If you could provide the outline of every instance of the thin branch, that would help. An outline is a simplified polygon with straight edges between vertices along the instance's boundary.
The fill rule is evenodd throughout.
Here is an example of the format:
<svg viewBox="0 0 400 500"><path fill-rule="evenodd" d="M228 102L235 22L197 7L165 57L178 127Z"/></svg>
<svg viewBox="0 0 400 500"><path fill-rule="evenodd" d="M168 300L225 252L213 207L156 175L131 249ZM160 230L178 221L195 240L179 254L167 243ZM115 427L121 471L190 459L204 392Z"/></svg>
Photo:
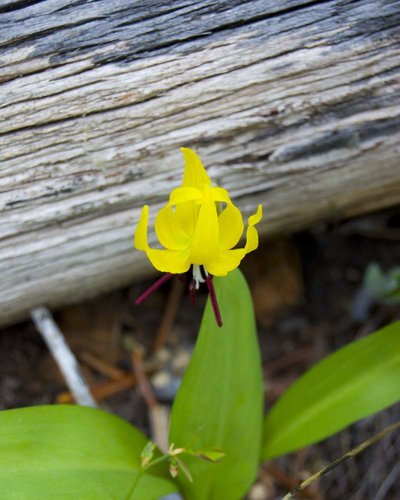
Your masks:
<svg viewBox="0 0 400 500"><path fill-rule="evenodd" d="M172 283L166 306L153 344L153 353L164 346L173 326L180 304L184 287L184 283L183 283L176 278Z"/></svg>
<svg viewBox="0 0 400 500"><path fill-rule="evenodd" d="M309 486L310 484L335 468L339 465L356 456L372 445L376 443L395 430L400 430L400 421L399 421L387 427L348 452L323 468L313 475L308 478L290 492L285 495L282 500L289 500L296 497L296 495Z"/></svg>
<svg viewBox="0 0 400 500"><path fill-rule="evenodd" d="M79 359L85 363L88 366L97 372L115 381L120 379L126 375L124 371L114 366L110 365L103 360L96 356L90 352L86 351L79 352Z"/></svg>
<svg viewBox="0 0 400 500"><path fill-rule="evenodd" d="M120 379L99 383L101 384L92 385L90 388L91 391L96 400L99 401L106 399L111 396L127 390L133 387L137 384L137 380L135 374L130 373L123 375ZM57 398L57 403L69 403L73 402L73 397L70 391L66 391L59 394Z"/></svg>

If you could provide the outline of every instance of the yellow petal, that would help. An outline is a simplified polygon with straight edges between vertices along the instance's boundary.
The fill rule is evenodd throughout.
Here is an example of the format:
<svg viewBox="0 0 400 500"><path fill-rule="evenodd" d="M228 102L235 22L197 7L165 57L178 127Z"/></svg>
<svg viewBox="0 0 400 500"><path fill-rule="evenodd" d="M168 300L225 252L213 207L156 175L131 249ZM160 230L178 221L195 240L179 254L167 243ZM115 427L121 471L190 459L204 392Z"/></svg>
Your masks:
<svg viewBox="0 0 400 500"><path fill-rule="evenodd" d="M190 269L189 253L189 249L181 250L171 250L151 249L149 248L146 253L150 261L154 267L158 270L162 272L167 272L176 274L184 273Z"/></svg>
<svg viewBox="0 0 400 500"><path fill-rule="evenodd" d="M244 248L240 249L226 250L220 251L215 259L206 263L205 264L206 270L211 274L217 276L224 276L231 271L238 267L241 261L246 254L256 249L258 245L258 234L254 225L261 221L262 215L262 206L259 205L256 213L249 217L248 222L249 225L246 234L246 244Z"/></svg>
<svg viewBox="0 0 400 500"><path fill-rule="evenodd" d="M243 233L244 225L241 213L239 209L230 202L218 217L219 229L219 246L220 250L228 250L233 248L239 241Z"/></svg>
<svg viewBox="0 0 400 500"><path fill-rule="evenodd" d="M188 148L180 148L184 156L185 164L183 182L182 186L187 187L195 187L199 189L203 190L204 185L211 185L211 181L200 159L194 151Z"/></svg>
<svg viewBox="0 0 400 500"><path fill-rule="evenodd" d="M206 269L210 274L217 276L224 276L233 270L238 267L241 261L245 255L244 249L235 249L233 250L228 250L220 252L218 258L211 262L207 264Z"/></svg>
<svg viewBox="0 0 400 500"><path fill-rule="evenodd" d="M176 214L181 223L182 228L184 228L188 235L192 236L194 232L201 200L203 196L203 191L192 187L181 187L173 190L170 195L168 206L172 207L173 205Z"/></svg>
<svg viewBox="0 0 400 500"><path fill-rule="evenodd" d="M148 244L148 238L147 234L148 228L148 217L149 209L147 205L145 205L142 210L138 225L135 232L134 243L135 247L139 250L145 251L147 256L154 267L161 272L180 273L186 272L190 268L189 253L189 249L179 250L171 250L151 249Z"/></svg>
<svg viewBox="0 0 400 500"><path fill-rule="evenodd" d="M211 189L211 193L212 199L216 202L218 202L231 203L231 202L228 191L222 188L218 187L212 187Z"/></svg>
<svg viewBox="0 0 400 500"><path fill-rule="evenodd" d="M193 187L182 187L174 189L171 193L168 204L169 206L178 204L179 203L184 203L190 201L200 201L203 197L203 191L204 185L201 190Z"/></svg>
<svg viewBox="0 0 400 500"><path fill-rule="evenodd" d="M258 224L261 220L263 215L263 211L262 206L260 203L257 208L257 209L256 213L249 217L248 221L249 225L253 225Z"/></svg>
<svg viewBox="0 0 400 500"><path fill-rule="evenodd" d="M167 206L158 212L155 222L155 230L160 243L165 247L172 250L182 250L189 247L190 240L188 233L182 225L182 220L177 213L173 211L171 207Z"/></svg>
<svg viewBox="0 0 400 500"><path fill-rule="evenodd" d="M246 254L254 250L258 247L258 233L254 226L261 221L262 215L262 205L258 205L257 212L248 218L248 228L246 234L246 244L244 249Z"/></svg>
<svg viewBox="0 0 400 500"><path fill-rule="evenodd" d="M194 264L203 265L207 265L207 262L215 260L219 252L219 237L218 218L216 205L211 195L211 189L207 185L204 189L204 196L200 206L191 247L191 262Z"/></svg>
<svg viewBox="0 0 400 500"><path fill-rule="evenodd" d="M142 209L138 225L137 226L134 237L134 244L135 248L142 251L146 251L149 247L147 234L148 230L148 217L149 209L148 205L144 205Z"/></svg>

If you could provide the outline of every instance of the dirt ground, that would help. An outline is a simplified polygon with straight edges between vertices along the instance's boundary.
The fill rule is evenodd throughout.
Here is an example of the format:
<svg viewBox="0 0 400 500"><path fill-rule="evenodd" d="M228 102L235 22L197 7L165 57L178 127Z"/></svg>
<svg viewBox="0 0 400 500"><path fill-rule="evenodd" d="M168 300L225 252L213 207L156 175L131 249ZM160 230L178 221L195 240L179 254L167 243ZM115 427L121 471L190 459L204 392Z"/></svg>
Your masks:
<svg viewBox="0 0 400 500"><path fill-rule="evenodd" d="M361 300L359 293L366 268L375 261L386 271L400 264L400 207L387 211L333 224L324 224L288 237L263 242L260 249L247 257L242 269L248 278L254 300L264 367L267 409L293 380L322 357L349 342L400 318L400 305ZM145 432L149 432L147 405L140 392L132 382L132 347L145 353L153 352L150 376L157 399L166 405L171 403L193 348L206 294L200 295L195 306L190 306L181 283L168 283L139 307L132 307L133 301L153 281L150 280L56 312L55 317L80 362L83 371L102 407L134 423ZM0 410L69 400L63 381L44 343L31 322L26 322L0 330ZM400 500L400 434L394 433L352 460L336 468L308 490L304 498L340 500ZM367 419L334 437L300 452L282 458L261 468L258 482L248 496L253 500L278 498L297 483L388 425L400 419L400 404Z"/></svg>

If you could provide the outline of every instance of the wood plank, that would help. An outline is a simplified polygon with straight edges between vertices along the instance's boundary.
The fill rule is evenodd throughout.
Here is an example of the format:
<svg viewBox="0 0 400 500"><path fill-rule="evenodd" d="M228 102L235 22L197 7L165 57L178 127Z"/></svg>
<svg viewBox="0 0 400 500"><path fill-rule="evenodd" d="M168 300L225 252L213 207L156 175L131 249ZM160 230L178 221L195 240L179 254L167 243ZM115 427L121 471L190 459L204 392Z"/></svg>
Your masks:
<svg viewBox="0 0 400 500"><path fill-rule="evenodd" d="M400 4L398 0L261 1L222 1L192 0L165 2L116 0L82 1L46 0L41 2L6 1L0 4L0 142L0 324L26 317L30 308L44 304L52 308L123 285L151 272L142 255L132 249L132 235L142 204L150 203L152 216L165 201L170 190L181 182L182 164L179 146L191 146L199 153L215 182L226 187L247 216L258 202L263 203L266 215L260 229L267 235L289 231L321 221L345 217L400 203L400 42Z"/></svg>

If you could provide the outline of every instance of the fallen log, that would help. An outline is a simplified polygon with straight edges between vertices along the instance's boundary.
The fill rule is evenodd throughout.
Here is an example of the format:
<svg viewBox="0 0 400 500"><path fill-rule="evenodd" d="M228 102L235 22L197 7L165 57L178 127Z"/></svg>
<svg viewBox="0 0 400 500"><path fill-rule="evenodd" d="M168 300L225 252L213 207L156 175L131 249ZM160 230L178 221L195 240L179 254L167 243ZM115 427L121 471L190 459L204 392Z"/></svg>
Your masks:
<svg viewBox="0 0 400 500"><path fill-rule="evenodd" d="M1 108L0 219L0 323L5 324L26 317L31 308L42 305L55 307L127 284L151 271L142 254L132 249L132 234L144 201L150 204L153 216L166 199L169 191L180 183L183 163L178 146L192 147L200 154L214 181L230 190L233 199L247 216L258 202L264 205L265 217L260 226L264 235L287 232L321 221L341 218L400 203L400 71L399 0L280 0L227 1L187 0L156 2L57 0L34 1L4 0L0 5L0 104Z"/></svg>

